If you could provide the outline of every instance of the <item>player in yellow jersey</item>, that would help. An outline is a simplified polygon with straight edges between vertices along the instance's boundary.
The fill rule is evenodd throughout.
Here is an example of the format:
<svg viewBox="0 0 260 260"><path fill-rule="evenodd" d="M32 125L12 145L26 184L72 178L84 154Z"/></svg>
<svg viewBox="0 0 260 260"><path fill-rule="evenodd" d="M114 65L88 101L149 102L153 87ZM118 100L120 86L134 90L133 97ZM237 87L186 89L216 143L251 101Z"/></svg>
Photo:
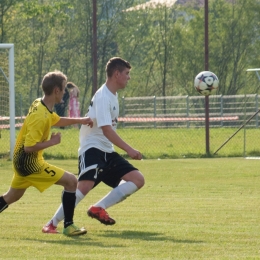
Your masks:
<svg viewBox="0 0 260 260"><path fill-rule="evenodd" d="M32 104L17 138L14 151L13 162L14 173L10 189L0 197L0 213L4 210L11 204L19 200L24 194L27 188L31 186L36 187L41 193L55 183L64 187L62 194L62 202L65 216L63 234L70 236L82 235L88 232L83 228L79 228L74 225L73 220L75 201L75 195L77 184L77 180L74 175L64 170L46 162L43 157L43 150L52 146L59 144L61 140L61 133L52 133L50 137L50 131L52 126L62 127L75 124L82 124L90 127L94 126L92 120L88 117L77 118L59 117L56 113L52 112L55 104L60 103L65 92L65 88L67 81L67 77L60 71L46 73L42 81L42 88L44 96L35 100ZM49 227L48 229L49 233L57 233L58 231Z"/></svg>

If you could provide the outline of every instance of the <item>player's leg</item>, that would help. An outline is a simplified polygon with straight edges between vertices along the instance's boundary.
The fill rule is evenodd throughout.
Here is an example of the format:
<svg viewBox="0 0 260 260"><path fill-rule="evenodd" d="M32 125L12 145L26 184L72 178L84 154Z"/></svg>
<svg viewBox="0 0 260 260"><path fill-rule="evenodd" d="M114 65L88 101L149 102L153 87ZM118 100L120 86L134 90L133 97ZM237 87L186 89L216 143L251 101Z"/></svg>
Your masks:
<svg viewBox="0 0 260 260"><path fill-rule="evenodd" d="M60 204L59 208L57 210L51 220L43 227L42 231L45 233L57 233L57 227L60 222L64 220L64 215L63 204ZM82 181L78 183L78 186L76 192L76 196L75 207L77 206L80 201L84 198L90 189L92 189L93 185L92 183L89 188L87 192L86 187L90 186L87 183L86 185L86 181ZM81 191L81 190L85 192L83 194Z"/></svg>
<svg viewBox="0 0 260 260"><path fill-rule="evenodd" d="M76 177L72 174L67 172L65 172L61 178L56 182L57 185L61 185L65 188L64 189L62 193L62 204L64 215L64 225L63 234L70 236L74 236L86 234L87 230L83 228L79 228L75 226L73 220L75 205L76 198L75 194L76 194L77 181Z"/></svg>
<svg viewBox="0 0 260 260"><path fill-rule="evenodd" d="M75 203L75 198L76 200L75 193L76 189L77 181L75 176L67 172L65 172L61 178L61 179L56 182L57 185L61 185L65 188L64 189L62 193L62 201L65 218L64 219L64 226L65 228L70 225L73 224L73 219Z"/></svg>
<svg viewBox="0 0 260 260"><path fill-rule="evenodd" d="M145 181L144 177L141 172L137 170L138 171L134 170L136 171L132 171L124 175L121 179L123 180L122 183L123 185L124 181L123 183L124 180L126 182L124 183L131 182L137 186L138 190L142 188L144 186L145 182Z"/></svg>
<svg viewBox="0 0 260 260"><path fill-rule="evenodd" d="M77 185L76 196L75 206L80 202L93 187L95 183L94 180L94 175L95 177L97 170L98 172L98 161L99 156L97 155L93 155L93 150L95 151L97 149L90 149L86 151L79 157L78 169L79 167L79 180ZM63 204L61 204L50 221L43 227L42 232L47 233L57 233L57 225L64 219L64 215Z"/></svg>
<svg viewBox="0 0 260 260"><path fill-rule="evenodd" d="M87 232L85 229L80 229L75 226L73 220L75 204L75 194L77 183L77 179L73 174L66 172L62 169L58 167L49 164L45 162L44 168L40 175L41 175L39 182L40 184L35 183L36 187L42 191L54 184L60 185L64 187L62 194L62 202L64 214L65 215L64 222L64 226L63 233L68 236L81 235ZM47 225L43 227L42 231L45 233L58 233L56 227L52 224L47 226Z"/></svg>
<svg viewBox="0 0 260 260"><path fill-rule="evenodd" d="M0 197L0 213L4 210L11 204L19 200L23 195L26 190L27 189L15 189L11 187L10 187L8 191L9 192L7 192L1 196Z"/></svg>
<svg viewBox="0 0 260 260"><path fill-rule="evenodd" d="M27 177L23 177L14 172L14 173L9 190L4 194L0 197L0 212L1 212L7 208L8 206L9 205L17 201L22 197L25 192L27 188L31 186L31 184L27 179Z"/></svg>
<svg viewBox="0 0 260 260"><path fill-rule="evenodd" d="M88 216L89 216L98 220L102 223L106 225L113 225L117 222L112 218L110 217L106 210L108 208L124 200L129 196L138 190L138 188L136 184L131 181L119 180L120 182L118 186L117 186L110 192L99 201L90 207L87 212ZM137 171L132 171L126 174L135 175ZM105 183L109 185L110 187L111 179L109 183L109 181L105 181Z"/></svg>
<svg viewBox="0 0 260 260"><path fill-rule="evenodd" d="M51 224L55 227L55 231L60 222L64 220L64 214L63 205L62 202L52 218L46 225L45 227ZM75 207L84 197L78 189L76 191L76 196ZM44 228L43 231L44 233L46 230L46 233L57 233L57 232L50 230L50 232L48 232L47 228L44 232Z"/></svg>
<svg viewBox="0 0 260 260"><path fill-rule="evenodd" d="M117 187L116 187L109 193L103 198L94 205L94 206L101 207L105 209L106 209L122 201L135 192L141 188L144 184L144 180L143 176L138 170L134 170L124 175L121 179L122 179Z"/></svg>
<svg viewBox="0 0 260 260"><path fill-rule="evenodd" d="M99 201L89 208L88 215L97 219L102 223L107 225L111 225L115 224L115 220L111 218L105 210L106 209L122 201L135 192L141 188L144 184L144 178L142 174L127 161L116 153L113 153L110 157L111 161L110 165L115 165L114 167L110 167L104 175L105 176L102 181L108 185L115 188Z"/></svg>

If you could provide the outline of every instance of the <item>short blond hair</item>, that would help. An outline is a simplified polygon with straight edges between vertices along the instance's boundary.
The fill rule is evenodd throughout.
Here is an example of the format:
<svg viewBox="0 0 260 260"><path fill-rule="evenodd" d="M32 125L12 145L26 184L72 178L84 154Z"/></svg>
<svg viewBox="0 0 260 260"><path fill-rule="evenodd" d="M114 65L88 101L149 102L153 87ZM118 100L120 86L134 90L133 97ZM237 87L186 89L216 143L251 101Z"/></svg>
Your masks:
<svg viewBox="0 0 260 260"><path fill-rule="evenodd" d="M43 92L47 95L51 95L55 87L58 87L61 91L62 89L62 85L65 80L66 83L67 79L67 76L60 71L56 70L52 72L49 72L43 77L42 84L41 84Z"/></svg>

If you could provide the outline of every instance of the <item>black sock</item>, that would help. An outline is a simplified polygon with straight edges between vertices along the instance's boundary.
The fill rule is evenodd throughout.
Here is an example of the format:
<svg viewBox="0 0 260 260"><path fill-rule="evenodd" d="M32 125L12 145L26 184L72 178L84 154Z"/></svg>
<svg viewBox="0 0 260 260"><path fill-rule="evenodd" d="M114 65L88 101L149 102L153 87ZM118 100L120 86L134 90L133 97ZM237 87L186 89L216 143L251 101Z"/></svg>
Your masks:
<svg viewBox="0 0 260 260"><path fill-rule="evenodd" d="M0 213L8 207L8 205L4 199L2 195L0 198Z"/></svg>
<svg viewBox="0 0 260 260"><path fill-rule="evenodd" d="M64 190L62 196L62 201L64 213L64 228L65 228L70 225L73 224L73 220L75 204L76 197L75 194L77 193L73 192L69 192Z"/></svg>

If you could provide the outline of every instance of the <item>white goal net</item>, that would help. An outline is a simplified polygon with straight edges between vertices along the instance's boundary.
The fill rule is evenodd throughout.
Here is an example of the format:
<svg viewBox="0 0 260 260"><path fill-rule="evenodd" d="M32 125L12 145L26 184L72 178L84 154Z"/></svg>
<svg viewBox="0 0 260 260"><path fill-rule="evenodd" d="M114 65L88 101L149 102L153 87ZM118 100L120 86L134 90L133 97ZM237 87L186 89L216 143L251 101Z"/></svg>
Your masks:
<svg viewBox="0 0 260 260"><path fill-rule="evenodd" d="M0 145L0 158L12 158L15 142L15 105L14 82L14 44L0 44Z"/></svg>

